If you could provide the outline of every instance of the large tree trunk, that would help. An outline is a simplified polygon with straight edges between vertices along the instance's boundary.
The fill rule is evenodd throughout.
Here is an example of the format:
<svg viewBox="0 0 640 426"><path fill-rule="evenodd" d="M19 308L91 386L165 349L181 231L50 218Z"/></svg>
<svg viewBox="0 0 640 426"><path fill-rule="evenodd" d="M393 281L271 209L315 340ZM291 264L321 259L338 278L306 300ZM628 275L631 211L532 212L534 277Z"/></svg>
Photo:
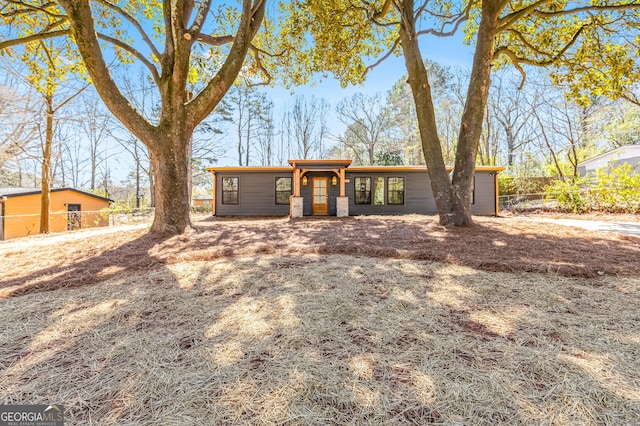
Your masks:
<svg viewBox="0 0 640 426"><path fill-rule="evenodd" d="M51 170L51 162L53 138L53 118L54 114L53 103L53 99L51 95L45 96L46 104L46 118L45 143L43 151L43 155L41 175L41 198L40 221L40 234L48 234L50 231L50 192Z"/></svg>
<svg viewBox="0 0 640 426"><path fill-rule="evenodd" d="M188 171L189 173L189 144L190 134L173 136L176 139L169 139L159 144L157 150L150 150L150 158L154 177L155 215L151 230L155 232L175 234L181 233L190 226L190 200Z"/></svg>
<svg viewBox="0 0 640 426"><path fill-rule="evenodd" d="M216 74L194 98L187 89L191 50L208 14L210 3L202 1L193 23L189 25L192 3L185 0L164 1L162 11L166 34L163 53L158 53L158 63L146 64L157 85L161 100L161 116L157 126L152 124L136 110L115 84L102 52L89 0L59 0L67 13L71 32L96 90L111 112L149 149L155 184L155 216L151 231L178 234L189 228L190 199L188 179L189 162L188 151L192 133L196 126L212 112L238 76L252 40L262 23L267 1L242 0L242 10L235 35L227 56Z"/></svg>
<svg viewBox="0 0 640 426"><path fill-rule="evenodd" d="M446 226L473 226L471 211L471 193L477 153L488 96L490 83L491 64L494 51L494 37L498 23L499 7L490 0L483 2L482 14L478 32L476 49L468 92L460 127L454 170L450 179L445 165L440 141L438 137L433 103L426 69L421 55L415 28L414 5L412 0L404 0L402 23L400 31L401 42L408 74L408 80L414 99L423 151L439 216L440 223Z"/></svg>
<svg viewBox="0 0 640 426"><path fill-rule="evenodd" d="M414 7L413 0L404 0L403 5L403 17L400 31L401 43L408 75L408 80L414 99L418 124L425 160L429 173L433 193L441 224L446 225L452 225L451 214L451 186L443 157L441 144L438 135L433 102L427 72L421 54L415 29Z"/></svg>
<svg viewBox="0 0 640 426"><path fill-rule="evenodd" d="M469 85L460 127L455 165L452 177L452 216L453 224L459 226L469 226L473 224L471 213L471 196L477 151L482 132L483 124L489 94L492 60L493 62L495 36L499 22L500 5L498 1L485 0L483 4L481 18L477 35L476 47Z"/></svg>

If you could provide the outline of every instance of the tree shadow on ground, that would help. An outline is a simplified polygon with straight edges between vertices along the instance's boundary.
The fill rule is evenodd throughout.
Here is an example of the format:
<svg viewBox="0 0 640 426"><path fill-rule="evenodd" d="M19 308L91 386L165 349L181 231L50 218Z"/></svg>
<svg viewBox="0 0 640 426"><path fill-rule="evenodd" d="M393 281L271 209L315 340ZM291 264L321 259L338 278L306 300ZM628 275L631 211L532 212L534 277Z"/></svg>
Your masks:
<svg viewBox="0 0 640 426"><path fill-rule="evenodd" d="M259 253L293 253L342 254L388 258L403 258L459 264L482 270L501 272L551 272L565 276L592 277L608 274L627 275L640 273L640 241L551 225L544 226L506 219L480 219L474 228L446 228L439 226L434 218L413 216L406 220L399 218L378 219L370 217L361 219L272 221L266 226L257 222L236 220L202 223L196 225L199 232L191 241L193 253L182 256L204 259L225 255Z"/></svg>
<svg viewBox="0 0 640 426"><path fill-rule="evenodd" d="M624 305L622 293L597 303L591 327L579 326L590 321L581 303L596 303L601 288L584 288L583 280L556 277L554 286L540 288L527 276L496 280L495 275L447 264L352 256L273 253L266 256L248 256L191 263L192 271L176 272L180 265L157 266L113 276L91 286L84 285L52 293L37 293L2 301L12 305L3 349L0 398L13 403L28 402L37 397L64 403L74 423L124 424L426 424L430 423L511 424L536 424L554 418L560 423L588 423L631 418L634 408L633 390L615 389L609 381L619 375L631 384L636 370L618 372L615 357L607 354L607 338L618 357L633 356L634 350L618 335L629 325L615 316L638 312L637 298ZM157 245L147 241L145 263L175 246L178 240L168 239ZM309 245L314 236L295 234ZM216 242L226 244L234 231Z"/></svg>
<svg viewBox="0 0 640 426"><path fill-rule="evenodd" d="M158 267L162 264L162 260L151 253L152 249L169 239L169 235L153 234L146 234L100 252L90 249L86 249L87 244L81 249L74 251L72 245L66 246L64 250L58 253L59 261L53 266L38 268L37 264L31 266L31 272L26 274L15 273L14 276L5 273L0 279L0 299L38 292L86 286L108 280L121 274L141 273ZM30 253L34 261L37 262L38 253ZM97 245L97 242L88 242L90 246Z"/></svg>
<svg viewBox="0 0 640 426"><path fill-rule="evenodd" d="M129 274L187 261L208 261L236 256L263 254L291 255L310 254L326 255L339 254L369 257L424 260L462 265L480 270L498 272L547 272L570 277L595 277L607 275L631 275L640 273L640 244L637 240L551 225L533 224L512 219L479 219L475 227L467 228L444 228L433 217L412 215L405 217L298 220L276 219L248 220L205 220L194 224L194 230L183 235L170 237L147 234L99 253L81 252L74 259L74 253L60 253L60 264L24 273L19 270L8 271L0 280L0 299L35 292L90 285L121 274Z"/></svg>

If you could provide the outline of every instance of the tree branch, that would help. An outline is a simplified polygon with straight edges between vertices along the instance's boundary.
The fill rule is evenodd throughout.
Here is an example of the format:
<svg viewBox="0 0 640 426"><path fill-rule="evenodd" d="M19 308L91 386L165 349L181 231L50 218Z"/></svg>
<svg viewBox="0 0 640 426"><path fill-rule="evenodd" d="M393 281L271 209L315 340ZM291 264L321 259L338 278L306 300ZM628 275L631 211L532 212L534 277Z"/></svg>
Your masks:
<svg viewBox="0 0 640 426"><path fill-rule="evenodd" d="M429 29L416 32L416 35L419 36L427 34L431 34L440 37L448 37L454 35L457 31L461 24L467 21L468 19L470 8L470 4L465 7L463 11L456 15L452 16L450 20L443 22L440 30ZM451 25L455 25L450 31L446 32L444 30L445 27Z"/></svg>
<svg viewBox="0 0 640 426"><path fill-rule="evenodd" d="M534 60L520 57L506 46L500 47L495 50L493 58L495 59L502 55L506 55L522 76L522 79L518 89L522 89L526 79L526 74L521 64L525 64L535 66L546 66L551 65L558 61L563 54L572 46L576 43L580 35L586 27L590 26L590 24L585 24L579 28L568 43L557 53L544 52L532 45L518 32L514 30L508 30L511 32L515 33L520 40L525 44L525 47L530 48L536 54L548 57L550 59L544 60Z"/></svg>
<svg viewBox="0 0 640 426"><path fill-rule="evenodd" d="M260 58L260 53L269 54L251 44L250 49L253 53L254 58L260 71L266 76L266 81L249 85L250 86L265 86L271 84L272 78L268 70L264 66Z"/></svg>
<svg viewBox="0 0 640 426"><path fill-rule="evenodd" d="M237 76L244 62L245 57L250 47L251 41L261 25L264 17L266 2L259 0L256 4L257 8L252 5L250 0L242 0L242 12L239 25L230 50L229 54L216 75L198 95L188 104L190 119L193 123L198 123L210 113L227 91Z"/></svg>
<svg viewBox="0 0 640 426"><path fill-rule="evenodd" d="M200 35L200 32L204 24L204 22L209 12L213 0L204 0L200 6L197 13L192 26L188 30L189 33L196 34L196 41Z"/></svg>
<svg viewBox="0 0 640 426"><path fill-rule="evenodd" d="M524 8L513 12L506 15L500 19L500 25L498 31L502 30L506 28L524 16L535 10L538 7L550 3L550 0L541 0L531 4Z"/></svg>
<svg viewBox="0 0 640 426"><path fill-rule="evenodd" d="M198 34L195 38L195 40L212 46L219 46L233 42L234 36L230 35L220 36L213 36L205 34Z"/></svg>
<svg viewBox="0 0 640 426"><path fill-rule="evenodd" d="M0 16L10 17L29 13L35 13L40 12L57 19L65 18L65 16L49 11L48 8L56 5L55 1L38 6L32 4L24 3L23 1L15 0L5 0L7 4L11 4L15 6L19 6L25 9L17 9L11 12L5 13L0 14Z"/></svg>
<svg viewBox="0 0 640 426"><path fill-rule="evenodd" d="M520 58L513 52L507 47L503 47L496 50L494 54L494 58L496 58L500 55L504 55L508 57L514 66L522 76L521 82L519 86L518 85L518 90L521 90L524 86L526 79L526 73L522 67L521 63L532 65L543 66L543 64L532 61L526 59Z"/></svg>
<svg viewBox="0 0 640 426"><path fill-rule="evenodd" d="M596 12L615 11L636 10L640 9L640 2L632 2L634 3L599 6L587 6L557 11L540 11L534 10L531 14L536 16L545 17L543 18L573 15L585 12Z"/></svg>
<svg viewBox="0 0 640 426"><path fill-rule="evenodd" d="M52 110L54 114L63 107L70 102L79 95L91 85L87 84L86 84L76 92L76 93L69 97Z"/></svg>
<svg viewBox="0 0 640 426"><path fill-rule="evenodd" d="M636 2L632 3L600 6L586 6L569 9L565 9L557 11L548 11L536 10L537 7L551 2L549 1L550 0L542 0L525 8L507 15L500 19L501 23L499 31L503 31L520 19L526 15L536 16L544 18L565 16L570 15L576 15L580 13L589 12L621 11L628 10L635 10L640 9L640 2Z"/></svg>
<svg viewBox="0 0 640 426"><path fill-rule="evenodd" d="M106 0L98 0L98 3L113 10L119 14L127 21L134 26L141 36L143 40L157 59L160 60L162 56L153 43L138 21L124 10Z"/></svg>
<svg viewBox="0 0 640 426"><path fill-rule="evenodd" d="M29 43L57 37L66 36L70 34L70 30L60 30L49 32L43 32L20 38L10 40L6 40L0 43L0 51L10 47Z"/></svg>
<svg viewBox="0 0 640 426"><path fill-rule="evenodd" d="M97 37L102 40L110 43L118 47L134 56L142 62L150 71L156 83L158 84L160 77L158 71L153 63L148 60L145 56L136 49L126 43L122 41L101 33L96 32Z"/></svg>
<svg viewBox="0 0 640 426"><path fill-rule="evenodd" d="M365 74L366 74L371 70L379 65L394 53L394 52L400 43L400 39L399 37L395 39L393 44L386 54L373 64L368 66L365 70Z"/></svg>
<svg viewBox="0 0 640 426"><path fill-rule="evenodd" d="M284 51L279 53L272 53L258 47L251 43L250 48L250 49L256 52L261 53L270 57L274 58L283 56L284 54L287 50Z"/></svg>
<svg viewBox="0 0 640 426"><path fill-rule="evenodd" d="M385 0L385 2L382 7L380 11L375 13L373 17L375 19L383 18L388 12L393 1L391 0Z"/></svg>
<svg viewBox="0 0 640 426"><path fill-rule="evenodd" d="M526 47L531 49L535 53L540 55L549 57L549 59L545 61L528 60L523 58L519 58L519 62L530 64L528 65L547 66L554 63L575 44L583 30L591 25L589 24L584 24L575 32L571 39L558 53L548 52L544 52L527 42L521 34L512 30L510 31L516 33ZM494 58L498 57L499 51L504 52L505 47L497 48Z"/></svg>
<svg viewBox="0 0 640 426"><path fill-rule="evenodd" d="M622 93L620 96L621 98L634 105L640 107L640 100L635 94L627 92L628 93Z"/></svg>
<svg viewBox="0 0 640 426"><path fill-rule="evenodd" d="M138 112L122 94L113 79L103 57L97 35L95 31L95 24L89 0L59 0L69 17L72 35L81 54L94 86L110 111L133 133L141 139L152 142L157 140L157 133L155 128Z"/></svg>

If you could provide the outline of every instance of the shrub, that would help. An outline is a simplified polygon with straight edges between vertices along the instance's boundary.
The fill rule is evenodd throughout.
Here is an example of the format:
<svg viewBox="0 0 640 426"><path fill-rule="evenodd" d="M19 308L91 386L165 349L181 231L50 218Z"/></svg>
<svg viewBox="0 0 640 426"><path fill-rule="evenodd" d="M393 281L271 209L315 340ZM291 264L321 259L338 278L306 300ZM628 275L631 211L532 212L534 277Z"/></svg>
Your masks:
<svg viewBox="0 0 640 426"><path fill-rule="evenodd" d="M586 179L577 179L573 181L567 181L557 180L545 188L545 200L555 199L558 208L562 210L574 212L575 213L584 212L588 210L588 202L582 194L582 187L585 182L586 184Z"/></svg>
<svg viewBox="0 0 640 426"><path fill-rule="evenodd" d="M633 166L625 164L613 168L608 172L598 171L595 182L592 183L590 178L586 177L576 179L572 182L557 181L545 188L545 199L555 199L559 209L576 213L588 211L600 211L616 213L640 213L640 174L634 172Z"/></svg>
<svg viewBox="0 0 640 426"><path fill-rule="evenodd" d="M598 170L597 177L597 182L591 189L593 209L611 212L626 212L635 213L640 212L640 174L634 173L634 168L626 163L611 169L608 174Z"/></svg>

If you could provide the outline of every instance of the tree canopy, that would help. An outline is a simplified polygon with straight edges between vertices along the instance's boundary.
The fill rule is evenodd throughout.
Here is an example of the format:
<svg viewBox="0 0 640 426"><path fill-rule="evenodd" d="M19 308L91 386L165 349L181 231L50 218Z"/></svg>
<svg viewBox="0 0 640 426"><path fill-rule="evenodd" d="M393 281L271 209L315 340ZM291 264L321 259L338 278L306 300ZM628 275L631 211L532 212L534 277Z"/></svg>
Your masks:
<svg viewBox="0 0 640 426"><path fill-rule="evenodd" d="M266 11L267 0L243 0L237 5L219 4L209 0L129 0L30 0L24 1L2 0L0 4L3 38L0 49L12 53L12 49L28 50L31 43L57 38L69 40L74 44L91 81L109 110L137 137L148 147L155 175L156 189L156 213L152 230L173 233L183 232L189 225L188 160L191 137L196 126L210 114L242 71L245 75L269 81L268 67L284 55L265 50L266 34L258 36ZM118 83L118 66L125 66L135 62L145 67L159 94L160 110L155 121L134 107L134 103L124 95ZM290 41L282 49L288 49ZM245 65L247 56L251 60Z"/></svg>
<svg viewBox="0 0 640 426"><path fill-rule="evenodd" d="M492 0L463 2L415 0L383 0L377 1L355 0L306 0L298 4L303 11L298 16L298 26L310 30L313 40L310 56L316 69L330 71L344 84L360 81L367 71L392 55L403 54L415 104L423 151L429 171L441 223L448 225L471 225L471 186L493 67L509 63L522 73L524 82L526 66L568 65L580 61L582 52L588 52L594 33L602 34L634 28L640 3L627 1L580 1L574 2L551 0ZM455 33L463 26L469 43L476 45L463 114L460 120L454 171L450 176L445 166L441 143L438 136L431 86L422 55L429 52L419 40L425 36L446 37ZM613 50L618 40L614 38L606 44Z"/></svg>
<svg viewBox="0 0 640 426"><path fill-rule="evenodd" d="M392 55L403 55L424 155L442 224L470 226L472 179L487 106L492 69L510 64L521 72L524 80L527 66L554 66L558 77L572 84L578 99L585 90L595 90L611 96L620 96L637 77L635 60L639 1L619 0L568 1L548 0L487 0L483 1L407 0L304 0L274 5L272 19L265 18L268 0L243 0L235 5L215 3L211 0L0 0L0 16L3 24L0 51L14 53L19 47L60 37L72 43L100 97L115 116L148 147L156 181L156 214L153 231L181 232L189 226L188 160L193 129L213 111L239 75L252 83L269 83L278 76L286 86L305 82L315 73L331 73L344 85L362 82L368 71ZM427 73L424 56L428 51L420 40L426 36L445 37L464 30L467 42L476 46L462 115L459 120L454 170L451 175L446 168L432 93L434 85ZM123 67L134 62L144 66L160 97L159 113L152 120L122 93L117 81Z"/></svg>

